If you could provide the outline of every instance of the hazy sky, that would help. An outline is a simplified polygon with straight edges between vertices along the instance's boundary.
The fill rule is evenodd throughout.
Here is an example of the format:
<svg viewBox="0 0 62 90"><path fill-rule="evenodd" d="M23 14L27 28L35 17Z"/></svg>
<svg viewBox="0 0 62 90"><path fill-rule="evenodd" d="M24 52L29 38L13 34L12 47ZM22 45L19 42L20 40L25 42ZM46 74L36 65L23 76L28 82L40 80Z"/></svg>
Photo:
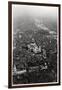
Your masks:
<svg viewBox="0 0 62 90"><path fill-rule="evenodd" d="M53 18L51 19L57 18L58 10L58 8L56 7L44 6L40 6L26 5L20 5L14 4L16 5L12 5L12 10L13 18L16 18L20 16L20 17L25 15L34 17L38 16L37 17L39 16L42 17L46 16L47 17Z"/></svg>

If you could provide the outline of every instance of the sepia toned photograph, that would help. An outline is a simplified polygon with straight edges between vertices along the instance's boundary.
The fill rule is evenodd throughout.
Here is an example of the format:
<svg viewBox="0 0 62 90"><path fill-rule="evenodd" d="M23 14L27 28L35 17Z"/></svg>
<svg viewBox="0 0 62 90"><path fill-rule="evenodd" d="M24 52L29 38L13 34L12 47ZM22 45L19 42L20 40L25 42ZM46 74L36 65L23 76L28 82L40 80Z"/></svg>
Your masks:
<svg viewBox="0 0 62 90"><path fill-rule="evenodd" d="M9 9L8 8L9 24L9 43L9 62L8 66L9 70L8 74L9 76L8 80L9 88L14 87L38 86L56 85L60 85L60 5L58 4L50 4L32 3L14 2L10 2L8 3Z"/></svg>

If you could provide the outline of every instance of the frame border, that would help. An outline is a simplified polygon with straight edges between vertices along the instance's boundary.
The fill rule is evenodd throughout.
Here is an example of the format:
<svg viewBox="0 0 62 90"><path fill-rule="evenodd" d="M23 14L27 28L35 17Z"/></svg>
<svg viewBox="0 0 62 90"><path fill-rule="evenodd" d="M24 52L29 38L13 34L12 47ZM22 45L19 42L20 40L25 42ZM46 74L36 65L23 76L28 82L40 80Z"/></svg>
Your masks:
<svg viewBox="0 0 62 90"><path fill-rule="evenodd" d="M30 2L20 2L12 1L8 1L8 88L16 88L29 87L34 87L47 86L52 86L61 85L61 80L60 82L61 78L61 72L60 74L61 68L60 69L61 65L60 64L61 64L60 57L60 38L61 40L60 35L61 37L60 32L60 25L61 27L60 23L61 25L60 21L60 17L61 13L60 14L61 10L61 5L59 4L55 4L43 3L39 3L35 2L37 3L33 2L34 3ZM59 82L54 84L46 84L32 85L28 85L30 84L26 85L24 85L20 86L22 85L16 86L12 86L11 78L12 72L12 66L11 68L12 60L12 4L26 5L30 5L39 6L47 6L58 7L59 11L58 16L59 28Z"/></svg>

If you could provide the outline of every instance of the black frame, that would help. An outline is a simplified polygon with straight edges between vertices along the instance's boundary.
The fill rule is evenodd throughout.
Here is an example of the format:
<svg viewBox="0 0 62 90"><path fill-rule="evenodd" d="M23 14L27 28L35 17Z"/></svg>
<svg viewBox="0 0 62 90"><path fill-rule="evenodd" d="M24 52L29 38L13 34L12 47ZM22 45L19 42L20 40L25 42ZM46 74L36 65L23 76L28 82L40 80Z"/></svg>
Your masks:
<svg viewBox="0 0 62 90"><path fill-rule="evenodd" d="M13 1L15 2L9 1L8 4L8 88L13 88L26 87L32 87L45 86L50 86L55 85L53 86L58 85L62 84L60 82L60 62L61 64L60 59L60 4L51 4L39 3L35 3L29 2L31 3L27 2L19 2ZM29 5L42 6L47 6L58 7L59 9L59 13L58 13L59 15L58 19L59 23L59 82L55 84L46 84L32 85L26 85L20 86L22 85L16 86L12 86L11 78L12 72L12 66L11 68L12 60L11 62L12 58L12 4L25 5Z"/></svg>

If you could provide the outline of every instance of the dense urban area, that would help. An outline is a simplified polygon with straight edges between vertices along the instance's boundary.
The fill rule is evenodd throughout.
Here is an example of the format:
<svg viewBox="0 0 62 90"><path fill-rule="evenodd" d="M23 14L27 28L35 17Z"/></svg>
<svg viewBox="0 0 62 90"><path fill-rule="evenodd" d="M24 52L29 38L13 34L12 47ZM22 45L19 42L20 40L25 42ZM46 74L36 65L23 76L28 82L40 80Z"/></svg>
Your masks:
<svg viewBox="0 0 62 90"><path fill-rule="evenodd" d="M16 84L21 84L36 83L41 83L56 82L57 80L57 36L56 31L52 30L50 30L46 27L38 20L36 20L35 24L30 23L29 22L27 26L29 27L27 29L26 26L23 26L23 22L21 26L22 26L22 27L18 29L16 33L14 34L13 47L13 83ZM25 22L25 25L26 25L27 22ZM21 30L22 29L24 30Z"/></svg>

